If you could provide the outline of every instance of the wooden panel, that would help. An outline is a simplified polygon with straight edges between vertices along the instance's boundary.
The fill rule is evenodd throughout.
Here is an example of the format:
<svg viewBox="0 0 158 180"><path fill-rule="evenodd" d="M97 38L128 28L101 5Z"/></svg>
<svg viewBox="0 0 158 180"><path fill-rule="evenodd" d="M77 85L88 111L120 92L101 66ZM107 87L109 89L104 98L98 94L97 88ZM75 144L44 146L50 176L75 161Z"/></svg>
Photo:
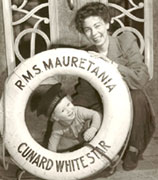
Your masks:
<svg viewBox="0 0 158 180"><path fill-rule="evenodd" d="M71 10L67 1L59 0L58 1L56 0L53 1L49 0L49 9L50 19L51 39L53 44L59 43L57 44L63 44L75 46L81 46L87 44L88 44L88 42L84 36L78 33L75 27L74 20L76 12L80 7L89 2L95 2L100 0L81 0L73 1L74 3L74 8ZM104 0L105 3L106 0Z"/></svg>
<svg viewBox="0 0 158 180"><path fill-rule="evenodd" d="M67 1L58 0L58 9L60 10L58 15L59 17L59 33L60 35L59 40L59 44L64 44L78 46L79 44L79 35L75 28L74 23L74 19L76 11L78 8L78 4L74 4L74 8L72 11L69 7Z"/></svg>

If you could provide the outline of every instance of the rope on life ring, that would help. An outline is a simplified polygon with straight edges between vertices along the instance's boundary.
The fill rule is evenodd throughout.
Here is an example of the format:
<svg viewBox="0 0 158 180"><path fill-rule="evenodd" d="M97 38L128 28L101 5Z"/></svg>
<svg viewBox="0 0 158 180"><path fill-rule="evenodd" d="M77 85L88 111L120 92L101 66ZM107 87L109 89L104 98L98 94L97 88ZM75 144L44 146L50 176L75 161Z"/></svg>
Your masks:
<svg viewBox="0 0 158 180"><path fill-rule="evenodd" d="M18 166L32 174L41 178L49 180L60 180L62 179L67 180L82 179L97 173L97 172L110 166L109 159L111 162L122 148L128 135L132 120L132 105L129 91L127 86L117 69L112 65L103 61L103 60L91 57L88 53L82 50L67 48L61 48L47 51L40 53L21 63L8 78L6 81L5 96L5 126L6 124L5 133L5 145L8 151ZM63 74L75 75L88 81L99 93L103 103L103 119L101 127L94 139L89 143L91 147L85 146L75 151L68 153L58 153L52 152L44 148L33 139L28 130L25 123L25 110L27 102L32 92L39 86L41 82L49 77L56 75L57 74L65 75ZM101 153L97 153L99 149Z"/></svg>

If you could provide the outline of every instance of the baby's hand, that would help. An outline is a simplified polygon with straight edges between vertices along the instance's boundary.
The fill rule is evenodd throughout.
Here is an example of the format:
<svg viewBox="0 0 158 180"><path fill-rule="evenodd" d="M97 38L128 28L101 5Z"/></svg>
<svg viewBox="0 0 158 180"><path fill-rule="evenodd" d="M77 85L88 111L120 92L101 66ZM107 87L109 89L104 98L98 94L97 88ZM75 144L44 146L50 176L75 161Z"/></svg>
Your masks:
<svg viewBox="0 0 158 180"><path fill-rule="evenodd" d="M90 128L86 130L83 136L84 136L84 140L86 141L90 141L95 135L97 131L98 130L94 127L90 127Z"/></svg>

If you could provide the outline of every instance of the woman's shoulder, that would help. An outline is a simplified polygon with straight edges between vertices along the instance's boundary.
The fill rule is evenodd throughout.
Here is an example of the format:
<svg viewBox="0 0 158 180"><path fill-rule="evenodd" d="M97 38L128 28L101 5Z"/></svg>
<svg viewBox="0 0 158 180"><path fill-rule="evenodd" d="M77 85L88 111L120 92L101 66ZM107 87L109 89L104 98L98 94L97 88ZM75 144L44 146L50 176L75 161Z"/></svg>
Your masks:
<svg viewBox="0 0 158 180"><path fill-rule="evenodd" d="M131 48L131 47L133 44L137 39L136 37L132 32L128 31L124 31L124 32L117 36L117 38L122 49L126 51L127 49Z"/></svg>
<svg viewBox="0 0 158 180"><path fill-rule="evenodd" d="M129 31L124 31L124 32L119 35L118 34L118 39L121 41L127 41L125 42L129 41L132 41L136 39L136 36L134 35L135 34Z"/></svg>

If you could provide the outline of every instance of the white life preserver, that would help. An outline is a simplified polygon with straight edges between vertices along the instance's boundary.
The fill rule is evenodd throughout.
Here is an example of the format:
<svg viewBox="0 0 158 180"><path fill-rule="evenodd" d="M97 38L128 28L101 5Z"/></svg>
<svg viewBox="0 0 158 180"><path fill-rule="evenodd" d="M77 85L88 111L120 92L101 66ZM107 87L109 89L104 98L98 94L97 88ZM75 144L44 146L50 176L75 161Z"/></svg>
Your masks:
<svg viewBox="0 0 158 180"><path fill-rule="evenodd" d="M4 110L5 124L5 145L13 159L21 168L38 177L49 180L59 180L63 179L66 180L81 179L89 176L109 166L110 164L110 160L114 159L123 146L128 134L129 129L132 121L132 105L129 90L117 69L111 64L107 63L102 60L91 57L87 52L80 50L68 48L58 48L60 49L49 50L38 54L21 63L8 78L6 81L4 96L5 96ZM37 143L32 137L29 132L25 122L25 110L27 102L31 94L39 85L44 79L57 74L63 74L75 75L85 79L98 91L102 99L103 105L103 121L100 129L97 134L91 142L89 142L90 146L85 146L75 151L66 153L57 153L49 151Z"/></svg>

